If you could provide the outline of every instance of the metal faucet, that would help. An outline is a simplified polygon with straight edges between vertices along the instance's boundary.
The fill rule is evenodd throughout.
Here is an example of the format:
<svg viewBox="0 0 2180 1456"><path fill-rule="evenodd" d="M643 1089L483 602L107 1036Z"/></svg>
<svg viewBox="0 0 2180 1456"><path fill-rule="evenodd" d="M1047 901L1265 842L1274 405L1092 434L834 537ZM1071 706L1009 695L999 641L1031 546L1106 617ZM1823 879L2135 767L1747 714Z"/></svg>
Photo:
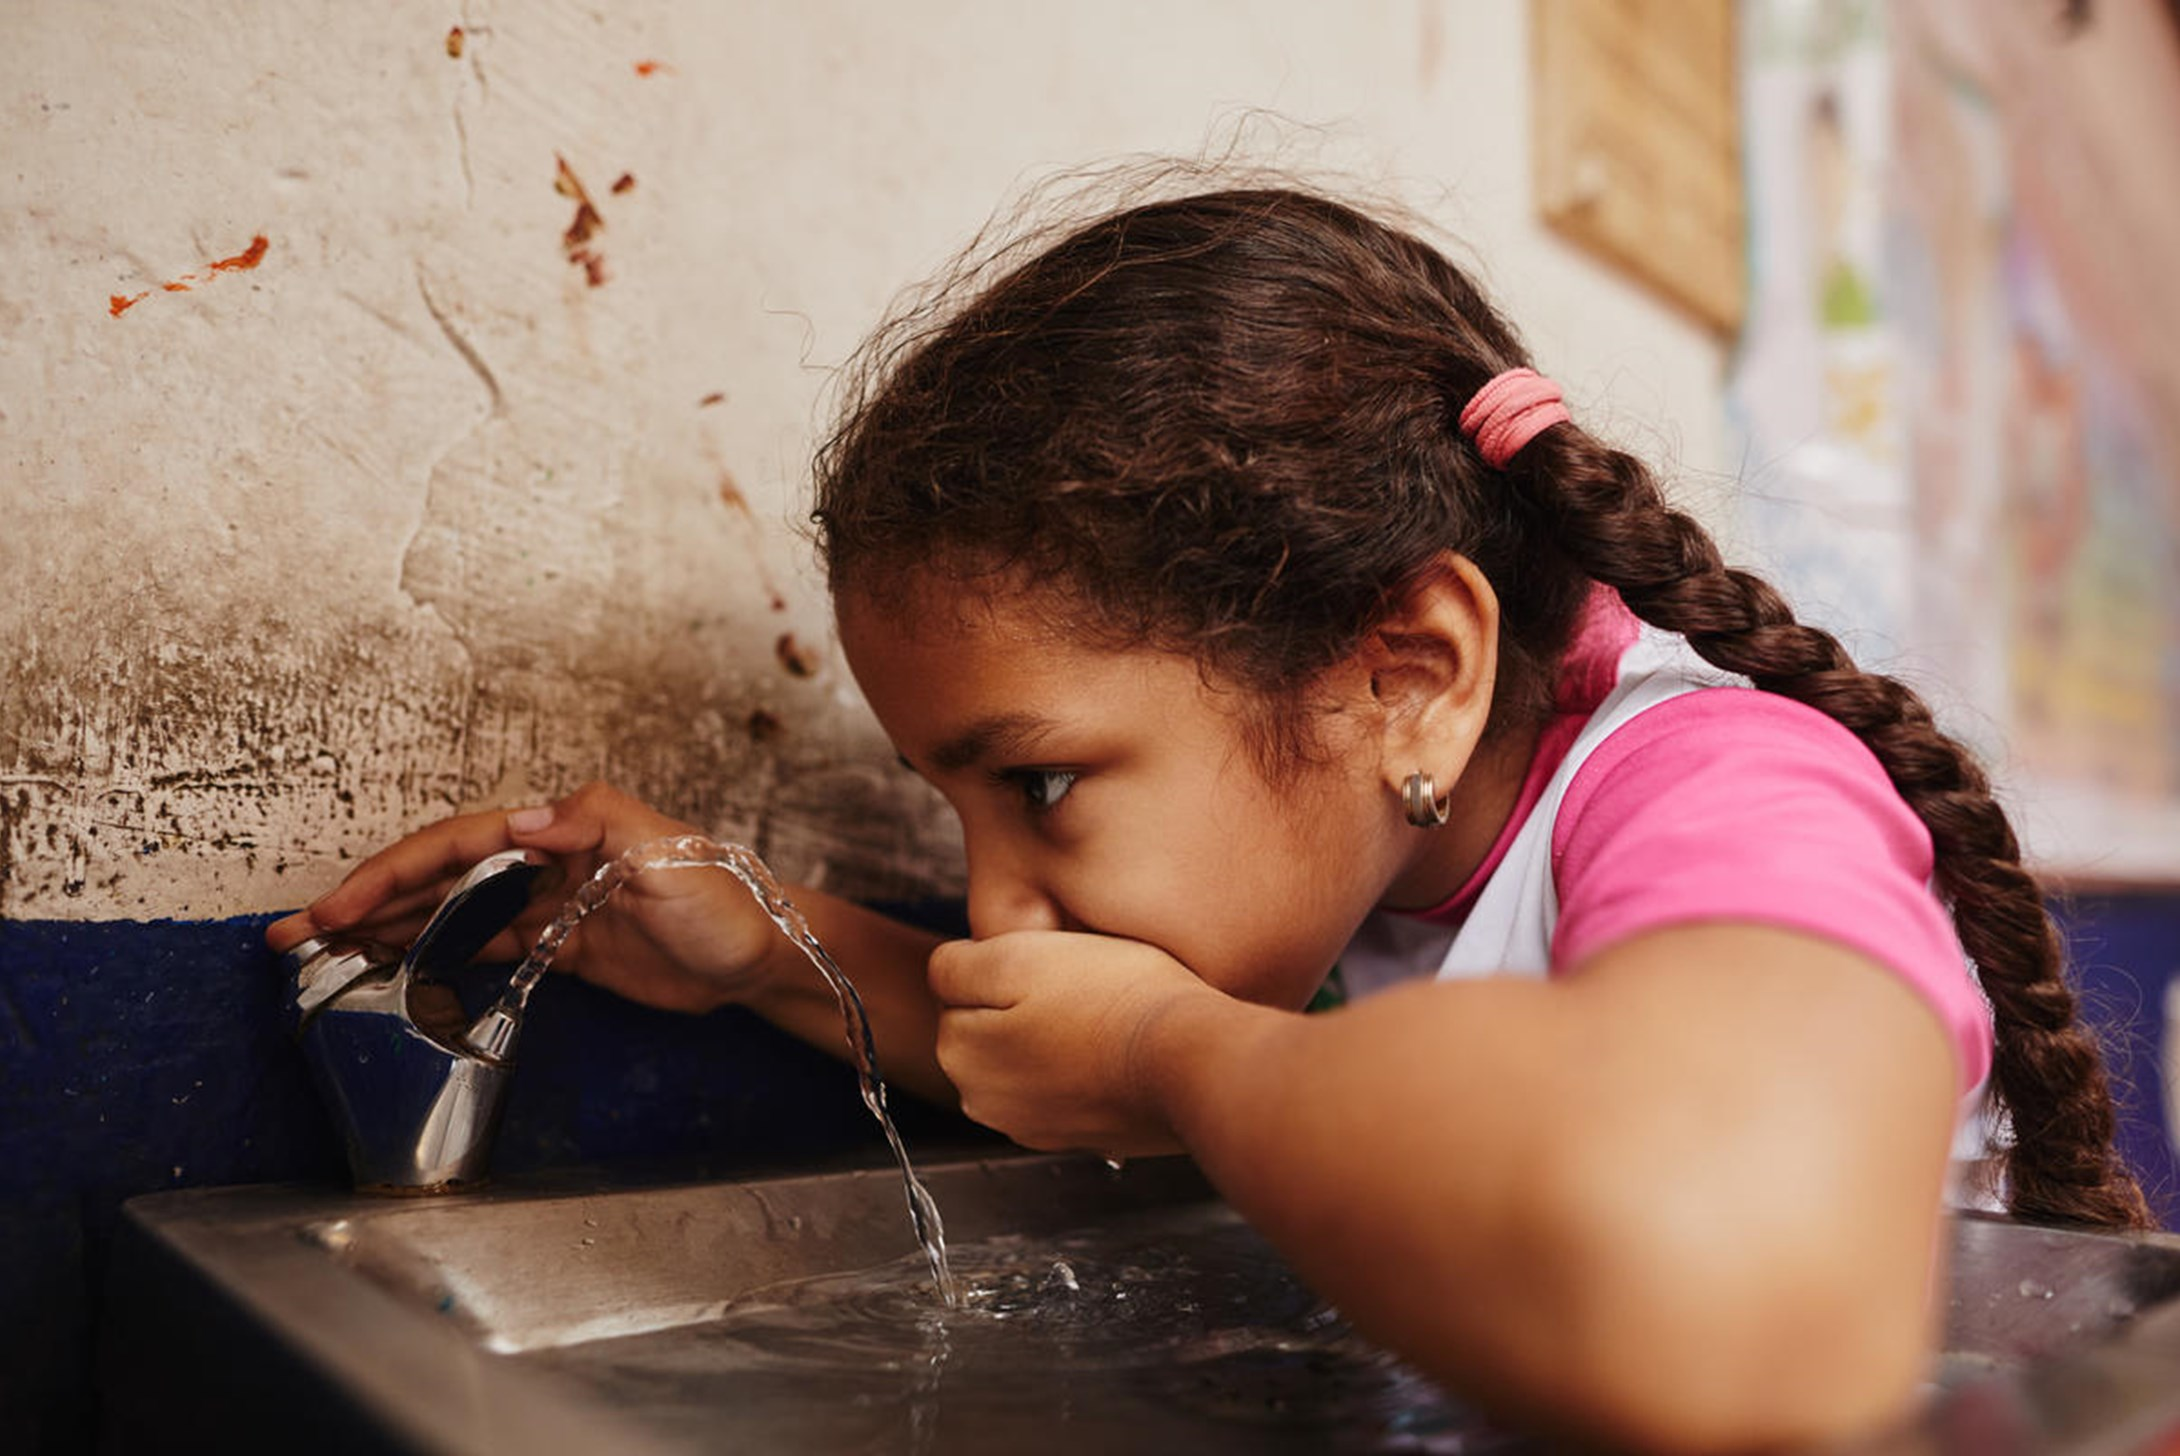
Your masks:
<svg viewBox="0 0 2180 1456"><path fill-rule="evenodd" d="M542 865L513 849L482 860L458 880L407 951L365 939L310 937L283 954L297 1036L321 1091L342 1127L357 1190L404 1195L459 1191L484 1181L511 1070L512 1035L501 1036L489 1050L471 1042L467 1014L443 974L460 968L522 912Z"/></svg>

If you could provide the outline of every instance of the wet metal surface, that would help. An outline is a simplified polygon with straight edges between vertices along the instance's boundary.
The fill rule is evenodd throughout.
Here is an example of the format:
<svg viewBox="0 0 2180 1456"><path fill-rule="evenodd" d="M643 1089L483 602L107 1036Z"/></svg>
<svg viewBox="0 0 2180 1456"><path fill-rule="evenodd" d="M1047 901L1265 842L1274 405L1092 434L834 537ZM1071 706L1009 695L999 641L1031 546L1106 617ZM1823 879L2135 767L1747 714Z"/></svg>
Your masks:
<svg viewBox="0 0 2180 1456"><path fill-rule="evenodd" d="M247 1309L255 1336L303 1361L387 1433L387 1449L581 1451L1017 1451L1030 1441L1044 1455L1117 1449L1506 1452L1536 1448L1489 1425L1346 1331L1177 1159L1132 1165L1119 1176L1092 1159L1009 1157L941 1163L926 1174L974 1295L967 1310L938 1317L892 1169L618 1190L531 1185L418 1203L264 1187L161 1195L130 1206L144 1241ZM2058 1233L1968 1214L1955 1221L1945 1342L1925 1409L1871 1451L2128 1453L2180 1424L2180 1239Z"/></svg>

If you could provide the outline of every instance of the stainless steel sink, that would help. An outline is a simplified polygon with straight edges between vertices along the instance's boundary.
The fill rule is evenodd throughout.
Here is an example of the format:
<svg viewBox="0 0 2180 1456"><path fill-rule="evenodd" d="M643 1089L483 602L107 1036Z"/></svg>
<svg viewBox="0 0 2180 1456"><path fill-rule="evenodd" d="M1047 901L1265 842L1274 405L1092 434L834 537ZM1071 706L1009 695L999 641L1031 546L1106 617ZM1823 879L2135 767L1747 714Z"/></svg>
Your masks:
<svg viewBox="0 0 2180 1456"><path fill-rule="evenodd" d="M429 1200L389 1200L290 1188L205 1189L135 1200L117 1268L109 1423L123 1449L212 1423L224 1443L258 1433L285 1448L429 1452L862 1451L1521 1451L1541 1448L1482 1420L1344 1330L1180 1159L1134 1164L1119 1174L1090 1159L1013 1156L958 1159L925 1169L973 1307L941 1319L892 1167L663 1187L591 1187L563 1178ZM1947 1343L1916 1421L1869 1449L1886 1451L2127 1453L2180 1429L2180 1239L2067 1234L1966 1214L1954 1222Z"/></svg>

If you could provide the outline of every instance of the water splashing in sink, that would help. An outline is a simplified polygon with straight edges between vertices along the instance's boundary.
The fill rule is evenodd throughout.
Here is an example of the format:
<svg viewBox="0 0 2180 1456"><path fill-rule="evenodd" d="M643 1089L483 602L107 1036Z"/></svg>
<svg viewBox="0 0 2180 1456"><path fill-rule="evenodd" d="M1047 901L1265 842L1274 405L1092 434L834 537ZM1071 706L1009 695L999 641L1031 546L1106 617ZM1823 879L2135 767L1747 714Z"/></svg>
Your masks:
<svg viewBox="0 0 2180 1456"><path fill-rule="evenodd" d="M503 1058L512 1044L531 991L576 925L626 881L650 869L725 868L747 889L775 924L815 967L837 998L865 1104L879 1123L901 1171L912 1224L929 1265L935 1287L948 1308L960 1302L947 1259L942 1221L934 1201L916 1174L890 1114L875 1044L860 996L784 892L761 858L747 846L692 835L657 839L638 844L604 865L580 888L541 934L496 1003L469 1028L469 1043L485 1054Z"/></svg>

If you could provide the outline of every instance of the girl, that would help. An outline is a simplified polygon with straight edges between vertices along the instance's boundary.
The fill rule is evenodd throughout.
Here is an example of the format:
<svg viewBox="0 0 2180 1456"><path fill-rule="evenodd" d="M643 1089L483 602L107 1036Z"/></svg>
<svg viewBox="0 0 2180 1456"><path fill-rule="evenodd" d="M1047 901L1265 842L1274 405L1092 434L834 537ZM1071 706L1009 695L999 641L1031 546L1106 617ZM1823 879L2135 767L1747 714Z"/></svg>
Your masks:
<svg viewBox="0 0 2180 1456"><path fill-rule="evenodd" d="M1031 1146L1131 1155L1184 1148L1315 1288L1368 1334L1492 1410L1545 1428L1657 1449L1723 1449L1840 1435L1895 1414L1920 1379L1950 1142L1985 1077L2013 1132L1994 1149L2017 1213L2140 1227L2144 1203L2110 1146L2113 1116L2095 1043L2077 1026L2054 932L1981 772L1899 682L1866 674L1664 502L1645 467L1583 431L1470 280L1419 238L1321 195L1266 187L1159 200L1110 214L882 331L817 462L819 536L848 663L903 760L944 794L964 825L972 941L944 944L816 892L795 897L865 991L890 1074ZM584 925L561 964L646 1002L693 1011L738 1001L827 1047L840 1041L830 997L724 875L652 874ZM269 936L277 948L320 928L406 934L453 873L510 844L557 856L571 876L677 823L596 785L549 806L456 817L386 849ZM1335 967L1352 1005L1299 1016Z"/></svg>

